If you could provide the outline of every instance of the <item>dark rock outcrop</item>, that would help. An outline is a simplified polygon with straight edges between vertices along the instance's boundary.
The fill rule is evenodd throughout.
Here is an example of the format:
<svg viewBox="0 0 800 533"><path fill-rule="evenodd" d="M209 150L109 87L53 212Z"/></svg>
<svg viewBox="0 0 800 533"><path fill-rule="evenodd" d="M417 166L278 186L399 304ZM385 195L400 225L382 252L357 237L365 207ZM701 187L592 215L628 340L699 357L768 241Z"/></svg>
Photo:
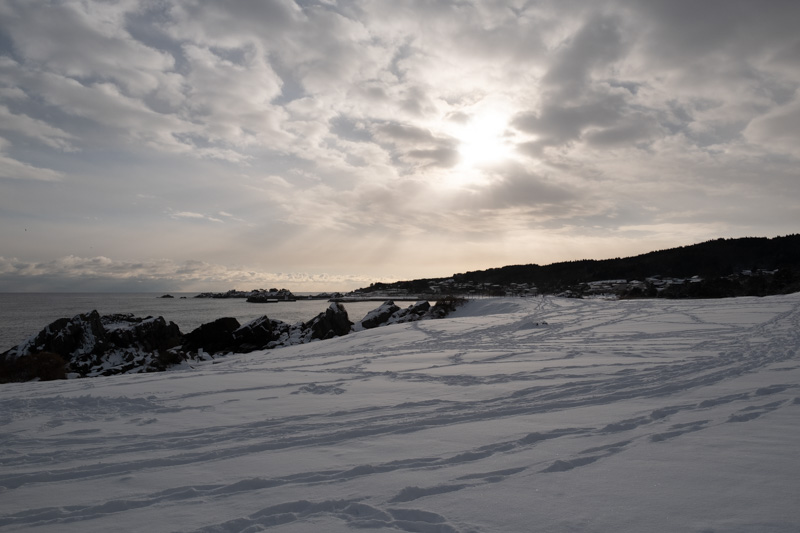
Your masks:
<svg viewBox="0 0 800 533"><path fill-rule="evenodd" d="M224 317L209 323L203 324L191 332L185 335L183 349L190 352L197 352L202 350L210 354L232 351L234 344L234 332L240 328L240 323L235 318L229 317Z"/></svg>
<svg viewBox="0 0 800 533"><path fill-rule="evenodd" d="M102 353L105 343L106 333L99 314L96 310L89 313L76 315L72 318L61 318L48 325L35 336L2 354L8 359L12 359L40 352L48 352L55 353L68 361L75 355L97 354Z"/></svg>
<svg viewBox="0 0 800 533"><path fill-rule="evenodd" d="M361 327L364 329L371 329L387 323L393 314L401 309L390 300L388 300L380 306L366 315L360 322Z"/></svg>
<svg viewBox="0 0 800 533"><path fill-rule="evenodd" d="M235 318L225 317L200 326L184 336L176 324L161 317L138 318L128 314L101 315L96 311L54 321L36 335L0 355L0 382L36 379L57 379L61 377L82 377L137 372L160 371L187 360L208 360L216 354L243 353L322 340L380 326L444 316L456 307L454 302L432 308L427 301L419 301L403 310L391 301L387 301L354 326L342 304L334 302L322 313L310 321L290 324L263 316L242 326Z"/></svg>
<svg viewBox="0 0 800 533"><path fill-rule="evenodd" d="M371 329L376 327L420 320L428 318L436 318L441 317L437 314L433 314L429 301L419 301L402 310L389 299L379 307L366 315L363 319L354 326L354 330L359 331L365 329Z"/></svg>
<svg viewBox="0 0 800 533"><path fill-rule="evenodd" d="M296 301L295 295L286 289L272 288L268 290L260 289L249 291L230 290L224 293L207 292L196 295L195 298L212 298L216 299L243 298L250 302L261 303L279 301Z"/></svg>
<svg viewBox="0 0 800 533"><path fill-rule="evenodd" d="M137 369L144 371L161 370L182 359L169 351L182 343L183 337L177 325L160 317L135 318L131 315L109 315L101 317L96 310L91 312L57 320L50 324L36 335L0 355L0 368L38 368L43 372L48 367L47 375L57 375L58 358L63 362L66 372L81 376L118 374ZM45 378L38 372L35 377ZM46 358L40 354L50 354Z"/></svg>
<svg viewBox="0 0 800 533"><path fill-rule="evenodd" d="M47 381L59 379L64 379L66 376L66 364L62 357L57 354L49 352L37 352L11 360L6 360L0 355L0 383L29 381L34 380Z"/></svg>
<svg viewBox="0 0 800 533"><path fill-rule="evenodd" d="M275 290L277 289L272 289L269 291L259 290L250 292L246 298L247 303L270 303L283 301L286 302L296 301L295 295L286 289Z"/></svg>
<svg viewBox="0 0 800 533"><path fill-rule="evenodd" d="M405 316L413 320L417 320L425 317L426 313L431 309L431 304L427 301L418 301L413 304L406 309Z"/></svg>
<svg viewBox="0 0 800 533"><path fill-rule="evenodd" d="M466 300L460 297L448 296L437 300L436 304L427 312L431 318L444 318L466 302Z"/></svg>
<svg viewBox="0 0 800 533"><path fill-rule="evenodd" d="M232 333L234 350L235 352L246 353L261 349L268 348L269 344L275 340L273 334L273 322L265 315L246 324L240 327Z"/></svg>
<svg viewBox="0 0 800 533"><path fill-rule="evenodd" d="M175 323L166 321L163 317L153 318L137 318L130 314L124 315L117 314L100 317L106 333L106 339L112 346L123 347L137 347L145 351L151 351L166 350L180 345L183 341L183 336L178 327Z"/></svg>
<svg viewBox="0 0 800 533"><path fill-rule="evenodd" d="M268 294L254 294L246 298L246 302L251 303L271 303L279 301Z"/></svg>
<svg viewBox="0 0 800 533"><path fill-rule="evenodd" d="M336 302L332 302L326 311L304 325L304 329L310 330L310 338L322 340L345 335L349 333L353 325L349 318L344 306Z"/></svg>

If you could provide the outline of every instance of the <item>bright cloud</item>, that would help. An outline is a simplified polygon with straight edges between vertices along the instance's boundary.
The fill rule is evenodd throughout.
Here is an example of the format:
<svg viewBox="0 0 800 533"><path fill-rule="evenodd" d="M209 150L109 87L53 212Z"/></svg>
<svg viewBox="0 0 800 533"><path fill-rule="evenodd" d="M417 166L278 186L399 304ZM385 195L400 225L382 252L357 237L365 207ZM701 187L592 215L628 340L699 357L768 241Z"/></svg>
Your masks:
<svg viewBox="0 0 800 533"><path fill-rule="evenodd" d="M800 15L800 4L778 0L756 3L603 0L585 3L464 1L420 2L246 2L124 0L119 2L8 0L0 6L0 147L0 249L36 265L58 257L103 255L134 263L137 257L166 257L177 263L199 258L212 264L247 264L264 271L351 273L369 278L431 276L507 264L622 255L720 237L785 234L797 231L799 194L800 41L793 23Z"/></svg>
<svg viewBox="0 0 800 533"><path fill-rule="evenodd" d="M142 290L152 290L157 287L162 290L183 291L227 290L236 287L246 290L275 286L301 286L309 290L346 290L354 285L361 286L377 280L370 277L298 272L288 273L272 273L240 266L227 266L196 260L189 260L178 263L167 259L135 262L113 260L104 256L92 257L65 256L44 263L33 263L0 256L0 292L18 290L18 286L31 287L37 290L59 290L59 285L64 279L74 288L85 289L94 285L120 290L130 290L138 287Z"/></svg>

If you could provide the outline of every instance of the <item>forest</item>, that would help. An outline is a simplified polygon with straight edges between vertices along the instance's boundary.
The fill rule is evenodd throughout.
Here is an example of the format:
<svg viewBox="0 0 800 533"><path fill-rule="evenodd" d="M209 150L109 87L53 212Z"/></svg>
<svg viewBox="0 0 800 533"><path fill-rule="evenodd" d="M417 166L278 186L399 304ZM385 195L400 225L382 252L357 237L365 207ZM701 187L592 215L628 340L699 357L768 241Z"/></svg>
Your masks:
<svg viewBox="0 0 800 533"><path fill-rule="evenodd" d="M644 285L631 288L619 296L626 297L646 297L699 298L741 296L760 296L800 292L800 233L772 238L754 237L726 239L722 238L692 245L650 252L637 256L599 260L588 259L541 265L536 264L514 265L455 274L448 278L432 278L398 282L390 284L374 284L360 292L377 292L389 289L400 290L410 293L424 293L450 279L454 288L471 288L487 294L505 294L511 286L523 284L534 286L540 294L556 294L568 291L573 295L581 295L587 283L602 280L641 280ZM645 280L655 278L682 280L695 279L690 283L674 283L659 287Z"/></svg>

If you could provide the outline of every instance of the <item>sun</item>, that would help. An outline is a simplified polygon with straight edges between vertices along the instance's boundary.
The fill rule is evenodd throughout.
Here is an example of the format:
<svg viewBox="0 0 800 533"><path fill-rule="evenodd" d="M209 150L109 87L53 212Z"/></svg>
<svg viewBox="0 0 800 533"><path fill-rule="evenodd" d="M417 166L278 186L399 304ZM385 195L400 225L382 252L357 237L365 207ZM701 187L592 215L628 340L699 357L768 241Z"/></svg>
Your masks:
<svg viewBox="0 0 800 533"><path fill-rule="evenodd" d="M459 162L458 169L463 170L478 169L482 167L499 163L513 156L513 146L507 133L508 129L508 115L500 111L486 110L471 116L468 120L454 128L452 134L458 141Z"/></svg>

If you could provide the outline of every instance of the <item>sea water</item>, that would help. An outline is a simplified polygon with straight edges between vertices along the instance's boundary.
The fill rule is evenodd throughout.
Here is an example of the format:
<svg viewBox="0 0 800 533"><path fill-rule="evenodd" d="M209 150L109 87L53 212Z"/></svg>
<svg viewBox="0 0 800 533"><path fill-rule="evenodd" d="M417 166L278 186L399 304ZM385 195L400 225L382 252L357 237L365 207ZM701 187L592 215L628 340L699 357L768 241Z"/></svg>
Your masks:
<svg viewBox="0 0 800 533"><path fill-rule="evenodd" d="M78 314L97 310L101 315L119 313L130 313L137 317L162 316L168 321L175 322L183 333L187 333L199 326L222 317L235 317L242 325L263 315L291 324L310 320L329 307L329 301L300 299L294 302L283 302L260 304L246 302L243 298L216 299L212 298L194 298L197 293L172 293L175 298L160 298L161 294L145 293L0 293L0 353L22 342L59 318L70 318ZM351 321L356 322L361 319L370 311L378 307L382 302L371 301L367 302L351 302L343 304ZM401 307L409 305L400 302L396 303Z"/></svg>

